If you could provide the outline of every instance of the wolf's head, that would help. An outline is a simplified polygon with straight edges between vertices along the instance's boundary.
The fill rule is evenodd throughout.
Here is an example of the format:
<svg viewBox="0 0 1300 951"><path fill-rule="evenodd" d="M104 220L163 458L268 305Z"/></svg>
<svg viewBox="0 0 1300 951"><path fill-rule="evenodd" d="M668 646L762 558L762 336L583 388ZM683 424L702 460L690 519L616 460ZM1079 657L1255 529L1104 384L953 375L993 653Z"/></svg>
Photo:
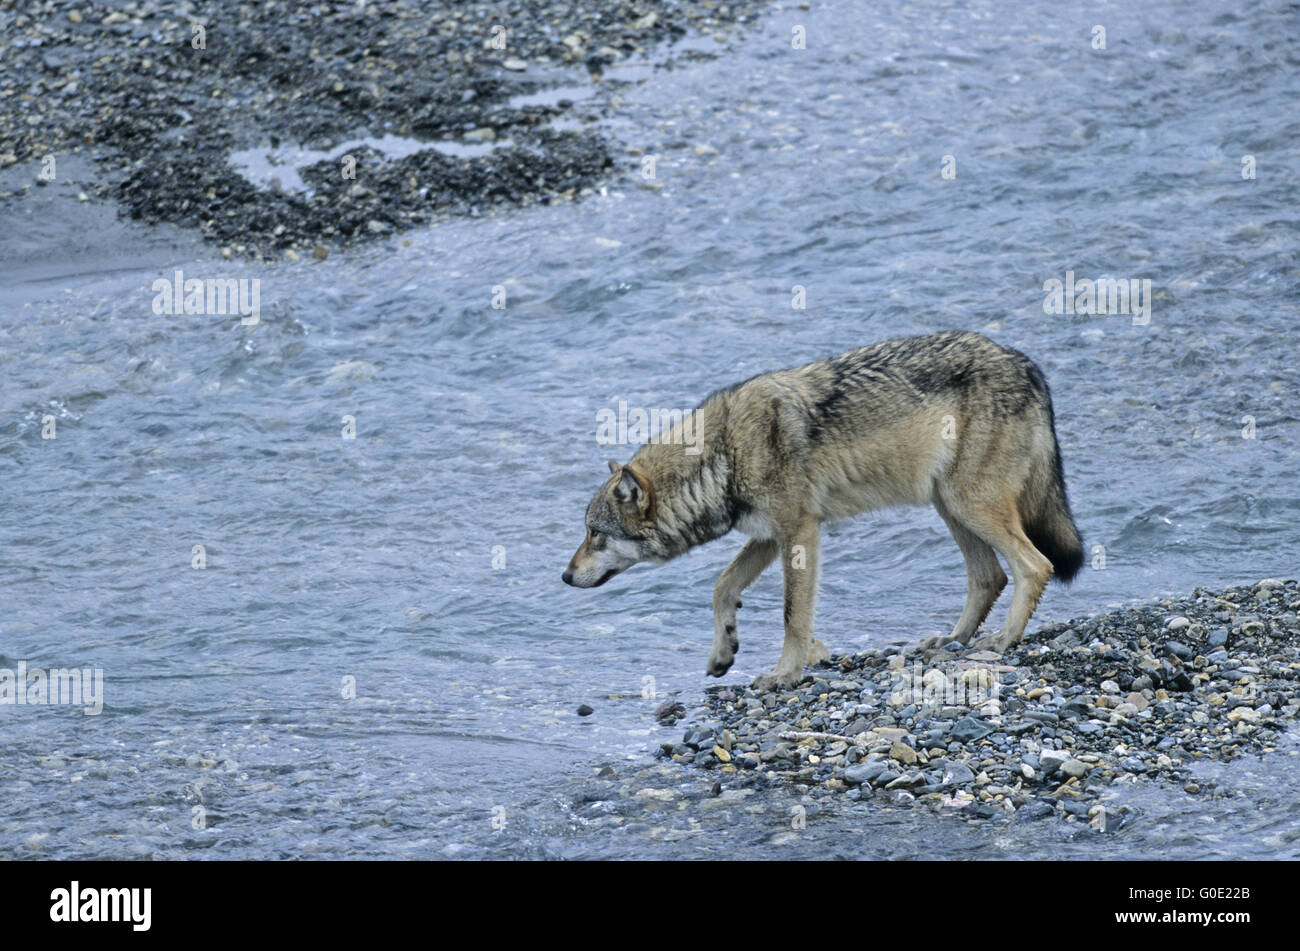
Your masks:
<svg viewBox="0 0 1300 951"><path fill-rule="evenodd" d="M582 588L596 587L642 560L661 560L650 537L656 512L654 488L645 474L610 460L610 476L589 504L586 514L587 535L563 573L562 580L567 584Z"/></svg>

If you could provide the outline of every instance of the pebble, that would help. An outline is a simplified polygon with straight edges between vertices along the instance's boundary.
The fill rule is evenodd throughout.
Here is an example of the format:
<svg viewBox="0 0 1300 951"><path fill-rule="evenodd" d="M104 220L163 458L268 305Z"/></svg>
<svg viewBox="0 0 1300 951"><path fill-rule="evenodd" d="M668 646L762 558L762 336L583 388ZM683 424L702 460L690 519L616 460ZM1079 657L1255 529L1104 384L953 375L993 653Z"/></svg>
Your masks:
<svg viewBox="0 0 1300 951"><path fill-rule="evenodd" d="M1066 762L1071 759L1070 755L1064 751L1056 750L1046 750L1039 756L1039 764L1046 774L1050 774L1058 769Z"/></svg>
<svg viewBox="0 0 1300 951"><path fill-rule="evenodd" d="M895 742L891 747L889 753L890 758L901 762L907 765L911 765L917 763L917 754L912 748L900 742Z"/></svg>
<svg viewBox="0 0 1300 951"><path fill-rule="evenodd" d="M1060 771L1067 776L1080 779L1087 775L1091 768L1085 763L1077 759L1070 758L1060 765Z"/></svg>

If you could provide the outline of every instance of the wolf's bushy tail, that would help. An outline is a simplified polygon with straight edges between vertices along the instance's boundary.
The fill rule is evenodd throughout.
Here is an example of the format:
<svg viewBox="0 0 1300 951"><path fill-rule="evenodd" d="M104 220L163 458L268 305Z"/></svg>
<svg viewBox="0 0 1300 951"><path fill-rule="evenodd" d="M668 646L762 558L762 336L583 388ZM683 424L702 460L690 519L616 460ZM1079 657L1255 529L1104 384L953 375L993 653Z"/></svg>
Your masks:
<svg viewBox="0 0 1300 951"><path fill-rule="evenodd" d="M1030 541L1052 563L1054 580L1068 583L1074 578L1084 563L1084 552L1082 538L1072 516L1067 497L1062 462L1054 426L1054 421L1049 404L1048 420L1052 438L1050 459L1043 460L1043 464L1031 481L1031 490L1021 496L1020 512L1023 528Z"/></svg>

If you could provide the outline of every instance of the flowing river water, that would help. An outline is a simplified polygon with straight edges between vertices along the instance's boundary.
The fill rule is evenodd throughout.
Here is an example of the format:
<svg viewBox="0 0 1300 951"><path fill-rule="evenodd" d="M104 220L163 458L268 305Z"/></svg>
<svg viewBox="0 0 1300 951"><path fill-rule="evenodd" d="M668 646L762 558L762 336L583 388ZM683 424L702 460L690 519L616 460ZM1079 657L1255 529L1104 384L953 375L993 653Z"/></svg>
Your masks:
<svg viewBox="0 0 1300 951"><path fill-rule="evenodd" d="M1033 356L1051 381L1071 500L1096 566L1046 595L1034 624L1173 593L1292 574L1300 559L1300 376L1295 349L1300 307L1300 76L1296 12L1285 4L828 3L777 6L719 58L666 70L626 66L603 128L627 160L600 193L578 202L450 221L319 261L246 264L182 232L118 221L111 209L43 198L5 209L0 449L6 501L0 512L0 666L102 668L104 708L6 706L0 738L0 854L17 857L1107 857L1298 856L1294 744L1265 759L1198 767L1227 791L1213 799L1142 785L1121 792L1137 818L1113 834L1090 835L1055 824L975 824L870 802L824 810L790 833L797 790L775 787L738 801L698 799L714 778L681 769L678 801L635 796L602 823L576 818L569 803L601 767L634 776L680 728L658 727L651 712L669 696L694 709L706 684L712 582L741 542L728 537L660 569L636 568L594 592L559 582L608 459L633 452L595 439L601 409L692 406L718 385L890 337L953 328L980 330ZM962 560L936 513L905 509L829 527L817 615L819 635L836 651L913 641L950 628L965 595ZM179 268L188 276L259 279L261 319L154 313L152 283ZM1047 314L1045 281L1090 278L1149 281L1149 315ZM725 680L739 685L773 666L781 645L778 571L747 594L737 664ZM792 25L805 27L808 49L791 49Z"/></svg>

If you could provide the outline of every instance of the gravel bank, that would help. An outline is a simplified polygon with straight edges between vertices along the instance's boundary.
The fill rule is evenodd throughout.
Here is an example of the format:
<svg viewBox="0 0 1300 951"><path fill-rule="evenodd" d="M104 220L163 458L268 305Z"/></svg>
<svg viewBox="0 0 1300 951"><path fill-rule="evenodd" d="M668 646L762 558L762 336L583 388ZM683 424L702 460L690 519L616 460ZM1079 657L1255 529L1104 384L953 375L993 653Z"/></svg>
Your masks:
<svg viewBox="0 0 1300 951"><path fill-rule="evenodd" d="M746 688L717 686L706 691L706 712L688 726L680 742L664 743L659 755L684 765L725 774L762 773L857 800L872 796L974 818L1012 815L1018 820L1058 816L1104 828L1106 790L1115 783L1166 782L1194 795L1205 791L1189 777L1188 765L1197 760L1271 754L1300 709L1300 585L1295 581L1268 580L1215 592L1197 589L1190 598L1153 603L1045 626L1005 655L973 650L888 649L832 658L795 692L759 695ZM660 722L673 722L684 710L666 703Z"/></svg>
<svg viewBox="0 0 1300 951"><path fill-rule="evenodd" d="M88 197L117 201L131 217L196 228L231 253L275 259L381 237L451 214L484 214L500 208L576 199L613 171L615 151L594 125L607 107L600 96L569 98L537 95L559 83L593 85L614 64L644 57L667 41L698 34L724 42L732 29L751 20L767 0L701 0L576 3L553 0L437 3L324 0L311 4L134 0L121 4L52 1L0 11L0 168L87 149L101 168L102 179ZM258 162L285 168L260 180L231 166L231 155L258 149ZM0 201L17 199L43 181L0 191ZM344 155L355 158L355 178L343 170Z"/></svg>

